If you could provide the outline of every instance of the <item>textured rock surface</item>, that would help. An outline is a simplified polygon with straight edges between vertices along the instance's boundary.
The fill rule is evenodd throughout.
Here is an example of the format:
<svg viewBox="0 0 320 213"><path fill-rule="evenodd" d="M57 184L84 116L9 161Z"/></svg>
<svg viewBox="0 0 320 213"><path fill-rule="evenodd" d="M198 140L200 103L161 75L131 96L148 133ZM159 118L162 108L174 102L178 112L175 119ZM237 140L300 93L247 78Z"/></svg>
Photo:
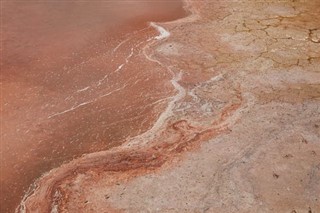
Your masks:
<svg viewBox="0 0 320 213"><path fill-rule="evenodd" d="M130 139L123 145L104 152L93 153L82 157L51 171L39 180L33 194L23 201L22 206L31 212L45 212L57 210L63 212L320 212L320 45L319 41L320 17L320 2L315 0L301 2L289 1L242 1L196 0L187 2L193 14L187 18L161 25L171 33L170 37L157 41L150 42L144 49L145 57L157 66L165 67L172 77L171 83L176 92L169 100L167 108L159 114L159 118L150 130L136 137Z"/></svg>

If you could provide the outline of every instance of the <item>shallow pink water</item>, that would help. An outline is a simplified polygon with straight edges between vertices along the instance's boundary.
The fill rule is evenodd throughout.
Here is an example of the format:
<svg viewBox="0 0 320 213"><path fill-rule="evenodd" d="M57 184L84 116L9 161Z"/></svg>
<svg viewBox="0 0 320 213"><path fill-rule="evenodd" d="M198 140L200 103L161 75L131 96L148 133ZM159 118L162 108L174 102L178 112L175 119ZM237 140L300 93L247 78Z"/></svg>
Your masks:
<svg viewBox="0 0 320 213"><path fill-rule="evenodd" d="M144 61L140 51L148 36L156 33L153 28L148 28L148 21L164 21L173 20L186 15L179 0L162 1L148 1L2 1L2 47L3 48L1 78L3 97L1 101L1 118L3 123L1 133L1 212L13 212L25 192L33 181L45 172L85 153L103 150L121 144L126 137L136 135L150 126L156 117L162 106L150 104L170 94L171 89L163 87L169 75L152 75L153 65ZM120 63L124 63L130 55L130 60L120 72L114 72ZM115 50L121 42L125 43ZM160 92L157 86L164 88Z"/></svg>

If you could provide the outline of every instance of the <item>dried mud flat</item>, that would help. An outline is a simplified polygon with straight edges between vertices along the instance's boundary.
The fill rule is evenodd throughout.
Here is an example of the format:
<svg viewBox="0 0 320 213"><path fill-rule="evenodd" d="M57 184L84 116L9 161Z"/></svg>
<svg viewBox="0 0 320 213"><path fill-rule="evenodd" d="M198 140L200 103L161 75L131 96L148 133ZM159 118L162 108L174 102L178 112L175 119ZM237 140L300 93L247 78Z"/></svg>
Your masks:
<svg viewBox="0 0 320 213"><path fill-rule="evenodd" d="M172 78L169 82L173 91L173 96L168 97L167 104L159 114L158 119L148 131L130 139L122 145L109 150L85 155L47 173L36 182L33 189L24 199L19 208L19 212L293 212L320 212L320 17L320 2L315 0L299 2L293 1L241 1L198 0L186 2L192 14L186 18L171 22L157 25L160 35L144 47L145 59L166 70Z"/></svg>

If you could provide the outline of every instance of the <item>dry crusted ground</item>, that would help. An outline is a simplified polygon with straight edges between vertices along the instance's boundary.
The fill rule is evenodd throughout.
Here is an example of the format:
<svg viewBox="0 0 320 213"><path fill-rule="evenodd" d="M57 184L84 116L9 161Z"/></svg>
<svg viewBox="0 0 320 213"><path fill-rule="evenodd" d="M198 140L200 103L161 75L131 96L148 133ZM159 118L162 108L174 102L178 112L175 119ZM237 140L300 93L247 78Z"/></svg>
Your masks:
<svg viewBox="0 0 320 213"><path fill-rule="evenodd" d="M139 143L134 143L106 152L97 153L79 160L61 168L56 175L52 172L39 183L39 187L26 202L26 207L29 212L45 212L49 211L70 212L286 212L295 213L306 212L311 213L320 212L320 2L316 0L303 1L252 1L197 0L188 2L193 15L185 19L162 25L172 33L168 39L152 44L146 50L150 60L154 60L160 66L165 66L182 79L176 84L177 94L172 112L159 131L153 137L139 138ZM68 175L62 170L68 167Z"/></svg>

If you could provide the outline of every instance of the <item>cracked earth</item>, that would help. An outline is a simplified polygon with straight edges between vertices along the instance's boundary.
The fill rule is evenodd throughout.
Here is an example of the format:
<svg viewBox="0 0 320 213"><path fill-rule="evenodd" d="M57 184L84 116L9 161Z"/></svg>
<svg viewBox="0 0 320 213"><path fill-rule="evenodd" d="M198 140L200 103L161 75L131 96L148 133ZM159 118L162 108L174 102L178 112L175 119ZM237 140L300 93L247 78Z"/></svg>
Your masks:
<svg viewBox="0 0 320 213"><path fill-rule="evenodd" d="M153 125L146 131L128 139L121 145L108 150L85 155L50 171L35 182L31 190L22 201L18 211L23 212L286 212L295 213L306 212L311 213L320 212L320 2L315 0L305 1L249 1L191 0L185 2L191 15L175 21L157 24L167 31L170 35L147 41L139 46L142 59L165 74L167 81L162 83L170 91L168 96L159 98L160 107Z"/></svg>

